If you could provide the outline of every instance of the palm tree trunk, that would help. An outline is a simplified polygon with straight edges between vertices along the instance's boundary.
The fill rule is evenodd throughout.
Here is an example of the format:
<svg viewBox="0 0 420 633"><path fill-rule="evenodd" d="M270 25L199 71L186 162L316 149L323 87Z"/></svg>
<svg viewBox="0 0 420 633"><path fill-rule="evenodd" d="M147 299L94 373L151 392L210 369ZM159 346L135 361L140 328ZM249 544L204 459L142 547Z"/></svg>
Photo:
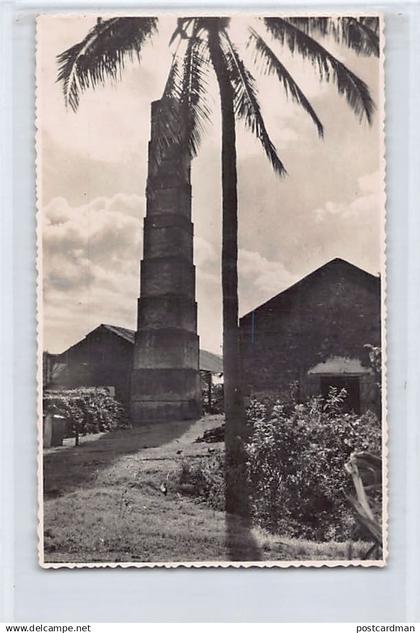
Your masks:
<svg viewBox="0 0 420 633"><path fill-rule="evenodd" d="M238 312L238 215L235 118L232 87L220 53L219 34L216 28L209 31L209 49L220 92L222 121L222 271L223 320L224 401L226 424L226 439L227 467L240 470L243 459L242 450L242 434L245 424L244 407L241 383L241 367ZM230 479L227 475L227 493L226 498L227 510L239 513L237 493L230 491ZM237 488L239 482L235 476Z"/></svg>

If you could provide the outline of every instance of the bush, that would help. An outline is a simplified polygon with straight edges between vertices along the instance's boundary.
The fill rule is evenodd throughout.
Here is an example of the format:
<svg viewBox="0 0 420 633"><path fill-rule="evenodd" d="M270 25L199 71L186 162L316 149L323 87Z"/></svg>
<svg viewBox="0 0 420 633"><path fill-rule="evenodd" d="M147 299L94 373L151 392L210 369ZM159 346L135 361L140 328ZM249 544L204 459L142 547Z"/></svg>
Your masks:
<svg viewBox="0 0 420 633"><path fill-rule="evenodd" d="M126 411L123 405L112 396L111 396L106 388L79 388L75 389L44 393L43 408L44 413L52 413L63 416L67 423L67 436L84 435L90 433L95 433L128 426L128 420Z"/></svg>
<svg viewBox="0 0 420 633"><path fill-rule="evenodd" d="M325 402L321 397L314 397L302 404L292 400L286 404L278 402L273 404L251 401L248 411L248 420L251 427L251 433L246 449L252 512L255 522L270 532L320 541L334 540L339 541L354 536L355 522L344 493L353 492L351 480L344 470L344 465L354 451L368 451L380 455L381 445L381 427L377 418L371 411L361 415L343 412L345 389L340 392L333 388Z"/></svg>
<svg viewBox="0 0 420 633"><path fill-rule="evenodd" d="M193 462L183 461L178 476L178 488L180 492L186 495L192 496L205 503L216 510L224 510L225 506L225 492L224 459L223 454L219 453L209 458L201 458Z"/></svg>
<svg viewBox="0 0 420 633"><path fill-rule="evenodd" d="M202 377L201 382L201 389L202 397L201 399L203 411L204 413L215 414L224 413L224 396L223 383L212 383L211 390L211 407L209 406L208 389L208 384Z"/></svg>

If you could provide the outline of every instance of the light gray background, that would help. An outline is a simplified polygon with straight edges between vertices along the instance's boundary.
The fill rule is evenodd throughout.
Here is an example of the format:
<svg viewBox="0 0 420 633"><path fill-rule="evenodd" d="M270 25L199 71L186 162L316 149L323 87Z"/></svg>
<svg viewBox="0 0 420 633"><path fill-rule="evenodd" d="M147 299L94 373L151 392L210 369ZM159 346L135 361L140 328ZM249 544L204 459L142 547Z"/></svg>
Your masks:
<svg viewBox="0 0 420 633"><path fill-rule="evenodd" d="M34 124L34 17L39 12L93 8L120 10L134 8L135 4L60 3L2 2L1 7L0 72L2 177L1 198L1 294L0 329L2 357L0 389L2 474L1 531L3 621L85 622L198 621L254 621L283 622L300 621L420 621L419 467L420 355L420 196L419 125L420 87L420 26L418 2L369 5L372 10L386 10L386 81L388 201L388 360L390 452L390 557L387 569L159 570L42 570L37 566L36 507L36 410L35 229ZM242 4L231 3L229 7L221 2L207 5L229 12L244 5L260 13L269 9L367 9L366 4ZM194 4L154 4L150 7L170 7L175 12Z"/></svg>

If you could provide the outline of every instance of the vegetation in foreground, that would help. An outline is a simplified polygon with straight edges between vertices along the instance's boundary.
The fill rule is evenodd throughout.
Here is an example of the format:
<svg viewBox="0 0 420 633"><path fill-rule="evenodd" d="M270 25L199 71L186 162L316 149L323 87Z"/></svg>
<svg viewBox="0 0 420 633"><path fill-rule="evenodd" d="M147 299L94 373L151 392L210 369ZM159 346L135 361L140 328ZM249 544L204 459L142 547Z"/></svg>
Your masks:
<svg viewBox="0 0 420 633"><path fill-rule="evenodd" d="M263 402L253 399L248 409L248 439L244 451L248 480L249 514L252 525L260 527L272 534L321 542L356 540L371 541L371 535L356 522L353 508L348 499L353 492L351 478L344 467L353 453L363 452L379 457L381 452L381 424L376 415L369 411L361 415L345 411L346 392L332 388L325 403L321 397L313 397L303 403L297 402L292 388L289 400L283 402L267 399ZM225 461L220 453L209 459L183 462L178 474L179 490L218 510L225 508ZM370 501L376 511L376 520L381 524L382 504L381 489L372 482L369 487ZM205 432L206 441L223 436L223 427Z"/></svg>
<svg viewBox="0 0 420 633"><path fill-rule="evenodd" d="M370 535L360 529L347 498L354 486L344 467L352 454L361 451L381 456L381 423L375 414L369 411L361 415L346 411L346 391L332 388L325 402L321 397L313 397L302 403L297 402L292 396L290 402L274 402L262 403L254 400L248 410L250 436L246 449L252 513L255 523L271 532L318 541L343 541L356 538L371 540ZM374 490L373 497L379 522L381 518L382 500L380 490Z"/></svg>
<svg viewBox="0 0 420 633"><path fill-rule="evenodd" d="M214 484L219 491L223 484L213 464L223 464L223 443L209 445L194 442L206 429L219 427L223 416L206 416L194 424L180 423L114 431L103 435L83 438L79 447L48 449L44 457L45 489L44 518L44 536L45 562L118 562L131 561L146 562L248 560L320 560L361 559L367 550L365 542L330 542L321 543L270 534L261 528L251 528L247 521L225 513L219 503L220 495L214 493ZM205 499L200 499L193 488L188 489L188 475L180 490L179 475L187 462L190 466L207 464L209 473L216 473L216 479L210 487L213 492Z"/></svg>
<svg viewBox="0 0 420 633"><path fill-rule="evenodd" d="M127 413L123 404L110 394L107 387L80 387L72 389L64 389L53 391L45 391L43 399L43 413L52 413L62 416L66 423L66 436L69 437L109 431L129 426Z"/></svg>

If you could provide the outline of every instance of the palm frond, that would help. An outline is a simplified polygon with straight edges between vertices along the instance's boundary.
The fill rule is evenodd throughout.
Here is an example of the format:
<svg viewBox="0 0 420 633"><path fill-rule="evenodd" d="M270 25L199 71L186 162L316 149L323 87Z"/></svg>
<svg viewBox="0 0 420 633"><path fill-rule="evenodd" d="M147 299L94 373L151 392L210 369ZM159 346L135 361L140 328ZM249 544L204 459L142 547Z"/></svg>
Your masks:
<svg viewBox="0 0 420 633"><path fill-rule="evenodd" d="M275 74L283 85L286 95L291 97L293 101L301 105L310 116L317 128L319 136L323 137L324 132L322 124L312 106L298 85L285 67L280 61L265 41L254 29L250 28L250 42L254 42L256 59L260 59L263 64L263 71L267 74Z"/></svg>
<svg viewBox="0 0 420 633"><path fill-rule="evenodd" d="M274 18L263 18L266 28L283 45L287 45L292 53L296 51L304 58L310 60L318 71L321 80L332 81L336 84L339 93L344 95L351 108L362 119L364 115L370 124L375 107L367 85L356 75L313 38L290 21L282 18Z"/></svg>
<svg viewBox="0 0 420 633"><path fill-rule="evenodd" d="M169 147L175 144L179 144L183 141L180 108L180 100L182 80L182 76L179 59L174 55L165 85L163 93L158 105L158 114L156 118L154 129L154 152L152 158L152 172L159 165L167 153Z"/></svg>
<svg viewBox="0 0 420 633"><path fill-rule="evenodd" d="M379 19L373 16L367 17L359 17L344 16L335 18L329 17L312 17L306 18L302 17L292 18L287 18L287 21L291 23L302 31L311 36L326 36L331 35L338 43L343 44L356 51L357 54L379 56Z"/></svg>
<svg viewBox="0 0 420 633"><path fill-rule="evenodd" d="M165 155L170 146L176 144L186 148L191 158L197 155L203 130L210 119L210 111L206 101L207 91L206 71L208 63L203 44L196 37L195 28L183 56L174 56L163 93L159 105L159 117L155 130L156 159L159 163Z"/></svg>
<svg viewBox="0 0 420 633"><path fill-rule="evenodd" d="M369 18L367 23L364 18L341 17L338 21L338 26L335 37L338 42L346 44L350 48L354 50L359 54L379 56L380 52L379 27L379 18Z"/></svg>
<svg viewBox="0 0 420 633"><path fill-rule="evenodd" d="M367 27L372 31L379 37L380 33L380 20L378 16L366 16L362 17L357 18L363 25Z"/></svg>
<svg viewBox="0 0 420 633"><path fill-rule="evenodd" d="M140 53L145 43L157 30L157 18L151 17L124 17L105 20L99 20L82 41L63 52L57 57L59 66L57 81L62 82L64 91L65 103L75 111L78 107L81 93L90 87L94 88L108 77L115 80L119 77L127 59L131 60L135 58L140 59Z"/></svg>
<svg viewBox="0 0 420 633"><path fill-rule="evenodd" d="M207 73L208 61L207 48L198 38L199 23L195 21L190 39L183 60L183 73L181 94L180 96L182 107L185 130L185 138L191 157L193 157L197 154L201 139L201 135L210 119L210 111L207 100Z"/></svg>
<svg viewBox="0 0 420 633"><path fill-rule="evenodd" d="M169 43L170 47L178 37L181 39L188 39L187 29L190 24L195 18L177 18L177 26L172 34Z"/></svg>
<svg viewBox="0 0 420 633"><path fill-rule="evenodd" d="M214 32L222 33L227 30L229 26L231 21L231 17L223 16L225 17L206 16L196 18L199 28L209 32L213 31Z"/></svg>
<svg viewBox="0 0 420 633"><path fill-rule="evenodd" d="M254 77L246 67L226 32L223 31L222 49L234 95L234 107L237 118L244 120L246 127L259 139L265 152L275 171L281 175L286 173L285 168L277 153L276 149L270 138L266 128L257 97Z"/></svg>

